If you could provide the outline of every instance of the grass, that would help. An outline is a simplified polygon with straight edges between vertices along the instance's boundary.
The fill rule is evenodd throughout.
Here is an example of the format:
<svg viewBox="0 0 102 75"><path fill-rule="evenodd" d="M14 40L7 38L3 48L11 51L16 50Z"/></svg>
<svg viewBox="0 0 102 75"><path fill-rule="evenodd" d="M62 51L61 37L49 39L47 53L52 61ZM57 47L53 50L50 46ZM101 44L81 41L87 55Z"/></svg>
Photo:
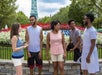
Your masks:
<svg viewBox="0 0 102 75"><path fill-rule="evenodd" d="M11 47L1 47L0 45L0 59L11 59L12 50ZM69 52L68 54L67 52L67 59L65 60L73 60L73 52ZM99 59L102 59L102 48L98 48L98 51ZM46 49L43 48L43 60L46 60L46 56L47 58L46 53ZM24 55L25 53L24 58L26 61L27 57L27 50L24 50Z"/></svg>

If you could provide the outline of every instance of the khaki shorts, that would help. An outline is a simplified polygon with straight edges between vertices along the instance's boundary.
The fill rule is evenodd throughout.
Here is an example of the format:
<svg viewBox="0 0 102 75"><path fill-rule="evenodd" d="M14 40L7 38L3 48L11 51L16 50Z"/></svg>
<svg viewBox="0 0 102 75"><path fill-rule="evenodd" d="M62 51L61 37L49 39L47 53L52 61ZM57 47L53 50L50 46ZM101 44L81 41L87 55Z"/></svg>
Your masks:
<svg viewBox="0 0 102 75"><path fill-rule="evenodd" d="M60 62L64 61L63 54L55 55L51 54L51 58L52 62L58 62L56 61Z"/></svg>
<svg viewBox="0 0 102 75"><path fill-rule="evenodd" d="M13 61L14 66L18 66L23 64L22 63L24 59L24 57L20 58L12 58L12 63Z"/></svg>

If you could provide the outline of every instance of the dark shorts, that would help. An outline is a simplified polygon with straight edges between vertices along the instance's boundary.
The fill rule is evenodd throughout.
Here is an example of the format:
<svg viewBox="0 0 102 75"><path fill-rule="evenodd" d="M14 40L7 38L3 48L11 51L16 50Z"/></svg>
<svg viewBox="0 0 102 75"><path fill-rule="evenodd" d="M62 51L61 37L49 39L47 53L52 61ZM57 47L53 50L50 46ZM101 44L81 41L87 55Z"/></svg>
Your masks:
<svg viewBox="0 0 102 75"><path fill-rule="evenodd" d="M76 62L79 58L80 56L81 58L81 54L80 49L76 48L74 51L74 61Z"/></svg>
<svg viewBox="0 0 102 75"><path fill-rule="evenodd" d="M31 56L32 57L28 58L28 62L27 60L28 66L30 68L34 68L34 64L36 61L36 65L38 68L42 68L42 59L39 59L39 55L38 57L39 53L40 52L30 52Z"/></svg>

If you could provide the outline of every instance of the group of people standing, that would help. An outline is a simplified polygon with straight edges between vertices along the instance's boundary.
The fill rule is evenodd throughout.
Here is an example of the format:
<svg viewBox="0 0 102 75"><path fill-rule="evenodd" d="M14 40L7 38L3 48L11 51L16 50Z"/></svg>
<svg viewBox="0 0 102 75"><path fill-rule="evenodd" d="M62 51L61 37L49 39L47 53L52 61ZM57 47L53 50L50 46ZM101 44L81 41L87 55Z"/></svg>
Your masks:
<svg viewBox="0 0 102 75"><path fill-rule="evenodd" d="M19 34L21 27L19 23L16 23L12 25L11 32L11 37L10 35L12 46L12 51L13 49L12 56L12 60L16 69L16 75L23 75L22 66L22 61L24 54L24 48L27 48L28 59L27 60L27 64L30 69L30 75L34 75L34 67L37 66L38 68L38 75L41 75L43 63L42 58L42 53L43 47L42 49L43 41L43 31L41 27L37 25L37 21L36 16L32 15L30 18L31 26L27 27L25 37L26 43L23 42ZM70 32L70 36L69 43L73 43L74 47L69 51L74 51L74 61L77 61L81 55L81 64L80 68L82 72L83 75L88 75L88 72L91 75L95 75L95 73L99 71L98 55L96 45L97 33L95 29L92 25L92 23L94 20L94 15L89 13L84 15L84 19L83 21L86 26L83 36L83 40L82 40L80 32L75 26L76 25L74 20L72 20L68 21L69 28L71 29ZM46 56L49 61L50 57L51 59L53 63L53 67L54 71L53 75L58 75L58 70L60 70L60 75L65 75L64 68L64 61L66 58L66 47L65 43L64 34L61 32L60 27L61 23L59 22L61 21L55 20L51 22L51 31L47 34L46 41L47 39L46 46ZM34 62L35 60L36 64L35 66ZM50 53L50 56L49 55Z"/></svg>

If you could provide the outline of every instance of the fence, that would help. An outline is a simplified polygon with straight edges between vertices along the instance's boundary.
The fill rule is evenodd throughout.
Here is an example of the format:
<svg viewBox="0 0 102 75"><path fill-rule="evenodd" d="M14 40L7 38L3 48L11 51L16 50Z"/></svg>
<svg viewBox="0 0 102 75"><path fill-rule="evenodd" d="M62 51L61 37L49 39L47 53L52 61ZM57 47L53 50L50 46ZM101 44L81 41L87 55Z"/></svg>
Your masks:
<svg viewBox="0 0 102 75"><path fill-rule="evenodd" d="M4 45L0 45L0 59L11 59L11 57L12 51L11 46ZM98 52L99 57L98 55L99 59L102 59L102 44L97 44ZM73 60L73 52L67 52L67 60ZM47 49L43 48L43 60L46 60L46 56L47 58L46 54L46 50ZM25 48L24 53L25 55L24 56L25 61L27 58L27 50Z"/></svg>

